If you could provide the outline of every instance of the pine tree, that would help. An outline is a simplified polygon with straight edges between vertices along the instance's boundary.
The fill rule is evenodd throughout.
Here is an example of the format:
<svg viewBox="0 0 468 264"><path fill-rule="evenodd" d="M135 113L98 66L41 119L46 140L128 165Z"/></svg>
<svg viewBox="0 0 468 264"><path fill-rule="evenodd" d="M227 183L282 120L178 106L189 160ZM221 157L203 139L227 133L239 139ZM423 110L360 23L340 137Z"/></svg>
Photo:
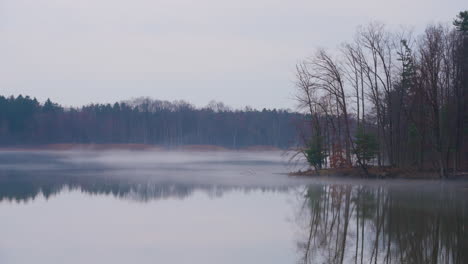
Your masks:
<svg viewBox="0 0 468 264"><path fill-rule="evenodd" d="M321 169L324 163L327 156L325 150L322 137L315 135L317 136L314 136L310 143L308 147L305 151L305 155L309 164L315 168L315 170Z"/></svg>
<svg viewBox="0 0 468 264"><path fill-rule="evenodd" d="M378 147L378 143L376 138L375 135L364 131L364 129L360 126L357 130L355 137L355 154L361 161L365 166L373 159L375 158L379 148Z"/></svg>
<svg viewBox="0 0 468 264"><path fill-rule="evenodd" d="M468 10L464 10L466 11L461 11L457 16L457 18L453 21L453 25L457 28L458 31L467 32L468 32Z"/></svg>

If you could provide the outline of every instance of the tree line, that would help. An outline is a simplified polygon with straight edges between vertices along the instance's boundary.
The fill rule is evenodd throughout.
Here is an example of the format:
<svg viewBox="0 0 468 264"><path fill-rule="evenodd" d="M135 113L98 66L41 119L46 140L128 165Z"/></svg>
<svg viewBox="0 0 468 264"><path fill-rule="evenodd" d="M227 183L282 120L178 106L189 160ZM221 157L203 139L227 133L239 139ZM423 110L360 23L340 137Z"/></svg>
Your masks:
<svg viewBox="0 0 468 264"><path fill-rule="evenodd" d="M452 26L437 24L428 25L422 34L416 36L409 30L391 31L382 23L372 23L358 28L353 41L342 44L338 50L330 51L320 49L312 56L297 65L297 99L299 106L310 118L301 131L302 146L298 149L317 170L323 167L343 167L360 166L366 173L369 165L398 167L399 168L437 169L441 177L445 177L449 171L468 169L468 10L458 14Z"/></svg>
<svg viewBox="0 0 468 264"><path fill-rule="evenodd" d="M141 98L113 104L93 104L77 108L66 108L48 99L44 104L33 98L20 95L16 97L8 97L0 96L0 144L6 146L63 143L131 143L164 145L170 147L182 145L215 145L234 149L258 145L263 145L281 148L287 148L294 143L296 136L295 123L303 118L303 115L285 110L257 110L247 107L242 110L233 110L222 103L213 101L205 107L198 108L184 101L176 101L172 102Z"/></svg>

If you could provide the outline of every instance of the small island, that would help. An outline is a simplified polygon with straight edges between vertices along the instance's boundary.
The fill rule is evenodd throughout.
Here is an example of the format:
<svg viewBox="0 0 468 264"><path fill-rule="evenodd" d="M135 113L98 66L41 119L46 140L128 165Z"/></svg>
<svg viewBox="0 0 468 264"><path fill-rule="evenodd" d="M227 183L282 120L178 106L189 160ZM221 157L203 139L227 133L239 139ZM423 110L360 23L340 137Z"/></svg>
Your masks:
<svg viewBox="0 0 468 264"><path fill-rule="evenodd" d="M437 24L428 25L422 34L415 35L405 30L391 30L382 23L372 23L358 28L353 41L342 43L337 50L329 51L320 49L312 56L299 63L296 68L297 91L296 96L299 106L307 117L306 121L298 126L301 142L292 158L304 157L313 169L291 173L291 175L330 175L374 177L443 178L454 178L466 176L468 167L468 11L462 11L454 20L452 26Z"/></svg>

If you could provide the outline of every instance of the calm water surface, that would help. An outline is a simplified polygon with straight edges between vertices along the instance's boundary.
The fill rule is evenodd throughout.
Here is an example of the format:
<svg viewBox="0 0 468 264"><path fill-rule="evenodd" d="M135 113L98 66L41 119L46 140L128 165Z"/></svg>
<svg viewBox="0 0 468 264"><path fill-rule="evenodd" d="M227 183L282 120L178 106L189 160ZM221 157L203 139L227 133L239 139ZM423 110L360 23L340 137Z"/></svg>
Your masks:
<svg viewBox="0 0 468 264"><path fill-rule="evenodd" d="M286 263L468 263L468 181L397 181L293 178L283 174L289 170L281 153L267 152L76 152L0 152L0 263Z"/></svg>

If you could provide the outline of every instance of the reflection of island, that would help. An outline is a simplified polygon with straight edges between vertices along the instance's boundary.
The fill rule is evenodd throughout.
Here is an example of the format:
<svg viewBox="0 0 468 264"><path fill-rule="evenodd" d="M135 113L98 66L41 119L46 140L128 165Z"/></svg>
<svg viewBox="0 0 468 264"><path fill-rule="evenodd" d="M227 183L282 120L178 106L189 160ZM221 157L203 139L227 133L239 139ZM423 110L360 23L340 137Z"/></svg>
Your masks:
<svg viewBox="0 0 468 264"><path fill-rule="evenodd" d="M182 199L188 197L196 191L202 191L213 197L217 197L228 191L244 191L246 192L255 190L268 191L286 191L291 187L283 186L270 187L262 186L246 186L217 184L181 182L148 178L127 176L123 177L99 173L86 175L76 175L50 171L45 172L41 171L32 172L30 171L0 171L0 201L25 201L32 200L41 195L48 199L58 194L64 190L77 190L90 195L110 195L120 198L144 202L154 200L173 198Z"/></svg>
<svg viewBox="0 0 468 264"><path fill-rule="evenodd" d="M373 188L357 186L331 185L324 186L315 185L307 188L305 192L304 205L298 215L298 222L301 227L302 237L298 245L302 257L300 263L468 263L468 202L466 198L467 193L463 190L448 190L442 187L430 190L386 187L377 187Z"/></svg>

